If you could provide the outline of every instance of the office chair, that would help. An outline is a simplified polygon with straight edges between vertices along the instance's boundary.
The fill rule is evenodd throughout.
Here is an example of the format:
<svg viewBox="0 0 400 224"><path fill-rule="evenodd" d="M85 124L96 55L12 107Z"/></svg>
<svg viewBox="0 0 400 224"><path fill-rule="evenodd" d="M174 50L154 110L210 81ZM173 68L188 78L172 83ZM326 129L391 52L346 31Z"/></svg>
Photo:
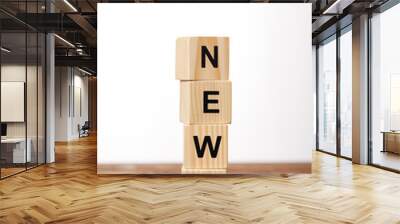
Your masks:
<svg viewBox="0 0 400 224"><path fill-rule="evenodd" d="M79 133L79 138L82 137L87 137L89 134L90 124L89 126L89 121L85 121L84 126L83 124L80 128L79 126L81 125L78 125Z"/></svg>

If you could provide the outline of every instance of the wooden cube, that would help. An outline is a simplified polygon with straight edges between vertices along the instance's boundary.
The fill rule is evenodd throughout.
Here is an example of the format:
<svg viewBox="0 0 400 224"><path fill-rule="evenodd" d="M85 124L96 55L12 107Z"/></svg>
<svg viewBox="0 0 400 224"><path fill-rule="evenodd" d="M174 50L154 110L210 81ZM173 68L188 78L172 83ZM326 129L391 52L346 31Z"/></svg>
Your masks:
<svg viewBox="0 0 400 224"><path fill-rule="evenodd" d="M232 92L232 85L230 81L225 81L216 80L212 81L180 81L180 121L186 124L227 124L231 122Z"/></svg>
<svg viewBox="0 0 400 224"><path fill-rule="evenodd" d="M229 37L184 37L176 39L176 80L229 80Z"/></svg>
<svg viewBox="0 0 400 224"><path fill-rule="evenodd" d="M226 170L228 161L228 125L184 125L184 154L183 171L189 171L192 173L198 173L194 169L200 171L204 169L214 169L214 173L220 173L219 171L225 172L223 171Z"/></svg>

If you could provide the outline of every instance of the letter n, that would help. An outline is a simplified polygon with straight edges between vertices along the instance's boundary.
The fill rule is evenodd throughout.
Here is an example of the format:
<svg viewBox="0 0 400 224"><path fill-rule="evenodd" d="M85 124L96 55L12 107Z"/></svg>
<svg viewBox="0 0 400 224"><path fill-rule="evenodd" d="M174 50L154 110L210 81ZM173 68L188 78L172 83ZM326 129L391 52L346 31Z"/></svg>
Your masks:
<svg viewBox="0 0 400 224"><path fill-rule="evenodd" d="M206 46L201 46L201 67L204 68L206 67L206 56L214 68L217 68L218 66L218 46L214 46L214 56L212 56L210 52Z"/></svg>

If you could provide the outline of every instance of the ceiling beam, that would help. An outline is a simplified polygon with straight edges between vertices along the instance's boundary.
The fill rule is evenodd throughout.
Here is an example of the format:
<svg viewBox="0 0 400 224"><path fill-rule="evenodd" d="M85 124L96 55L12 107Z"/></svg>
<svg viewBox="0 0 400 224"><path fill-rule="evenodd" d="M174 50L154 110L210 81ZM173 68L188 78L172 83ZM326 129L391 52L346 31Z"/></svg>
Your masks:
<svg viewBox="0 0 400 224"><path fill-rule="evenodd" d="M79 14L68 14L67 16L83 29L91 38L96 38L97 34L97 30L88 22L86 18Z"/></svg>
<svg viewBox="0 0 400 224"><path fill-rule="evenodd" d="M55 65L58 66L78 66L91 68L91 70L96 71L97 65L97 61L95 57L87 56L55 56Z"/></svg>
<svg viewBox="0 0 400 224"><path fill-rule="evenodd" d="M323 12L323 14L342 14L345 8L346 8L354 2L356 0L336 0L326 8Z"/></svg>

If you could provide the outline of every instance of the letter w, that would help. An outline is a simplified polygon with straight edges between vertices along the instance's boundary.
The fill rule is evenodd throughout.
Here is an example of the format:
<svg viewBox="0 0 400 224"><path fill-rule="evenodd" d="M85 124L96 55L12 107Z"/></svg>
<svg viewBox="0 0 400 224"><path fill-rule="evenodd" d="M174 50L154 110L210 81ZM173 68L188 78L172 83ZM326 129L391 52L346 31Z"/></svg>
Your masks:
<svg viewBox="0 0 400 224"><path fill-rule="evenodd" d="M194 141L198 158L203 158L205 151L207 144L210 150L210 154L212 158L216 158L218 154L218 152L220 145L222 137L223 136L217 136L216 143L215 142L215 147L214 149L213 144L210 136L205 136L202 144L201 147L199 141L198 136L193 136Z"/></svg>

